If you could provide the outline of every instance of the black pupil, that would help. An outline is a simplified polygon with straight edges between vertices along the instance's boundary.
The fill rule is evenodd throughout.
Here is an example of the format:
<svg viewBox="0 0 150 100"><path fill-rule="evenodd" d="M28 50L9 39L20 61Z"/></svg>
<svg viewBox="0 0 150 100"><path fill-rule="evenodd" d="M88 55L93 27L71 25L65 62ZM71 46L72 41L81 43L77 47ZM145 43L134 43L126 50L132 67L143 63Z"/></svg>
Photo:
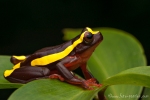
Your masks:
<svg viewBox="0 0 150 100"><path fill-rule="evenodd" d="M86 37L89 39L92 39L93 35L92 33L88 33Z"/></svg>

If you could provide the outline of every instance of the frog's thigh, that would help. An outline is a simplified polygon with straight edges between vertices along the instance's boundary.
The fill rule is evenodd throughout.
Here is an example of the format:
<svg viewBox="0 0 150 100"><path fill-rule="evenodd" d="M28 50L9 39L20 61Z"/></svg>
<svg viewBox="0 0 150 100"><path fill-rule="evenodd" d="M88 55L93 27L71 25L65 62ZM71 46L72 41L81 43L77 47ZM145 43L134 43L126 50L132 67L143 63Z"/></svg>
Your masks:
<svg viewBox="0 0 150 100"><path fill-rule="evenodd" d="M34 67L28 66L30 67L27 66L23 67L22 67L15 70L14 71L10 76L9 76L5 78L11 82L18 83L26 83L30 81L42 78L45 78L50 75L50 70L48 68L44 67Z"/></svg>

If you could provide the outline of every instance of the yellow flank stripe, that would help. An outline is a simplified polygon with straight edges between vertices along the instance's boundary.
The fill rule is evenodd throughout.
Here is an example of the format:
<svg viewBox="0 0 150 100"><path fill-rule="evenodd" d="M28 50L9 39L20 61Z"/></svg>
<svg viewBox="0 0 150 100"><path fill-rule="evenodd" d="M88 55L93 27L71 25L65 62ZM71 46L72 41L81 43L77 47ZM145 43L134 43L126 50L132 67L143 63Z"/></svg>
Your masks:
<svg viewBox="0 0 150 100"><path fill-rule="evenodd" d="M52 63L61 59L67 56L77 45L83 41L84 36L85 32L83 33L82 33L79 39L75 41L72 45L68 46L66 49L61 52L53 54L52 54L45 56L44 56L40 58L35 59L31 62L31 66L42 65L44 66L45 65ZM93 34L95 34L99 31L91 31L93 30L87 27L87 30Z"/></svg>
<svg viewBox="0 0 150 100"><path fill-rule="evenodd" d="M26 56L12 56L15 58L19 60L25 60L26 58Z"/></svg>
<svg viewBox="0 0 150 100"><path fill-rule="evenodd" d="M63 51L58 53L52 54L39 58L35 59L31 62L31 66L42 65L46 65L61 59L67 56L77 45L83 41L84 34L81 34L80 38L73 43L73 44L69 46Z"/></svg>
<svg viewBox="0 0 150 100"><path fill-rule="evenodd" d="M61 59L67 56L77 45L83 41L84 36L85 32L83 33L82 33L79 39L75 41L74 42L73 44L69 46L64 50L63 51L58 53L52 54L45 56L44 56L40 58L35 59L31 62L31 66L42 65L46 65ZM6 70L4 73L4 77L7 77L11 75L15 69L20 68L20 63L22 62L19 63L15 65L14 65L13 69L9 70ZM27 58L24 56L12 56L15 58L19 60L24 60ZM87 27L87 30L93 34L96 34L100 31L91 31L93 30Z"/></svg>
<svg viewBox="0 0 150 100"><path fill-rule="evenodd" d="M20 63L19 63L15 65L14 65L13 69L9 70L5 70L4 75L6 77L10 76L13 71L18 68L20 68ZM20 60L25 60L26 58L26 56L13 56L15 59Z"/></svg>
<svg viewBox="0 0 150 100"><path fill-rule="evenodd" d="M19 63L15 65L14 65L13 69L9 70L5 70L4 75L4 77L6 77L10 76L13 71L18 68L20 68L20 63Z"/></svg>

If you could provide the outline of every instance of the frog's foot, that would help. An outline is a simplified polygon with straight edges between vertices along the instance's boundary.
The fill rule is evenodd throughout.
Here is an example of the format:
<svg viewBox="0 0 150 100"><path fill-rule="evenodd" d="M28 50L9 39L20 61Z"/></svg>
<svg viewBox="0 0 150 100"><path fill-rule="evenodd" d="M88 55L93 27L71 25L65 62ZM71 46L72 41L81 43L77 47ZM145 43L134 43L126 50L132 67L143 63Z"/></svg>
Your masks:
<svg viewBox="0 0 150 100"><path fill-rule="evenodd" d="M53 74L49 76L49 78L54 79L58 79L62 81L64 81L64 78L61 76L57 74Z"/></svg>
<svg viewBox="0 0 150 100"><path fill-rule="evenodd" d="M90 78L92 79L85 80L82 85L85 89L87 89L92 90L94 86L97 87L101 87L102 85L97 83L97 82L94 78Z"/></svg>

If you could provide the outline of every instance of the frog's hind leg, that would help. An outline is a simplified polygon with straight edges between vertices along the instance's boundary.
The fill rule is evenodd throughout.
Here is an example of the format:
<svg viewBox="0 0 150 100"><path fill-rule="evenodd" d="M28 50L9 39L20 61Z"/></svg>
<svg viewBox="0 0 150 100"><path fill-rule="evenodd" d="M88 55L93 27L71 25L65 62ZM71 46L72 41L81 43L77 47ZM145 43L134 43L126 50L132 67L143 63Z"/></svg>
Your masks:
<svg viewBox="0 0 150 100"><path fill-rule="evenodd" d="M30 67L26 66L24 67L22 67L14 70L9 76L5 77L8 81L15 83L25 83L30 82L30 81L39 79L44 78L48 78L50 74L50 70L48 68L44 67L34 67L28 66Z"/></svg>

